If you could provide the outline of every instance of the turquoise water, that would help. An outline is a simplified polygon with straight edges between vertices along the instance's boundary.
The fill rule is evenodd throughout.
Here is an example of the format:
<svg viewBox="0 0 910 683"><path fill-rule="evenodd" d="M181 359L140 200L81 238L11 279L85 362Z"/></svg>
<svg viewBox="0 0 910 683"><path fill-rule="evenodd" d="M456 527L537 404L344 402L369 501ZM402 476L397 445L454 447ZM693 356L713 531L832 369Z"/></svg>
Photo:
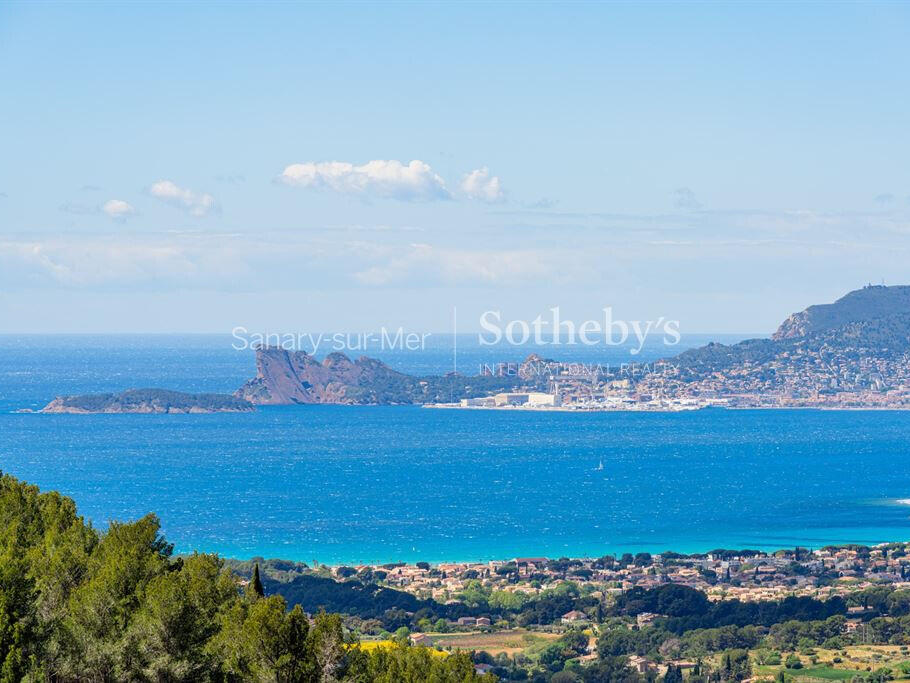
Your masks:
<svg viewBox="0 0 910 683"><path fill-rule="evenodd" d="M767 548L910 539L910 507L894 502L910 496L907 456L910 444L910 414L895 412L745 411L710 410L675 414L590 414L436 410L413 407L273 407L250 414L182 416L109 415L89 416L21 414L10 411L42 405L55 394L150 385L196 390L227 390L249 375L253 357L221 349L222 340L123 340L72 338L29 342L0 338L0 470L71 496L96 524L158 512L167 535L180 551L198 549L241 558L259 555L325 562L512 558L519 555L588 555L643 550L699 551L722 546ZM407 361L414 365L445 362L430 356Z"/></svg>

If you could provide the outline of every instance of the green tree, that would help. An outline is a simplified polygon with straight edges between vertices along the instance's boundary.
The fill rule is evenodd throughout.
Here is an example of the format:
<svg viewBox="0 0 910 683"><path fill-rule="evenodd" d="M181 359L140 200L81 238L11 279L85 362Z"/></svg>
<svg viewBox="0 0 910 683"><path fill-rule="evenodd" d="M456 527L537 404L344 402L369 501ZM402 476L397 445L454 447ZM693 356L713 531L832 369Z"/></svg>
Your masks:
<svg viewBox="0 0 910 683"><path fill-rule="evenodd" d="M257 562L254 567L251 579L247 587L247 595L252 599L256 599L264 597L264 589L260 577L259 563Z"/></svg>
<svg viewBox="0 0 910 683"><path fill-rule="evenodd" d="M217 667L217 661L206 648L208 641L218 633L217 615L237 599L237 585L216 555L197 555L186 558L178 571L172 571L152 579L147 587L144 601L131 631L141 644L140 648L144 656L143 668L145 675L154 680L181 681L200 680L208 672Z"/></svg>
<svg viewBox="0 0 910 683"><path fill-rule="evenodd" d="M562 669L566 659L563 647L559 644L554 643L545 647L539 656L539 664L550 671L558 671Z"/></svg>
<svg viewBox="0 0 910 683"><path fill-rule="evenodd" d="M748 651L743 649L733 649L725 652L722 661L722 675L725 680L732 680L741 681L751 676L751 665Z"/></svg>
<svg viewBox="0 0 910 683"><path fill-rule="evenodd" d="M331 683L339 679L346 662L345 651L343 645L343 633L341 616L337 614L328 614L321 611L315 618L309 641L309 646L319 680L324 683Z"/></svg>
<svg viewBox="0 0 910 683"><path fill-rule="evenodd" d="M614 656L622 656L636 653L636 635L625 628L616 628L604 632L599 638L597 642L597 649L598 655L602 658Z"/></svg>
<svg viewBox="0 0 910 683"><path fill-rule="evenodd" d="M89 558L86 569L87 577L71 594L65 626L71 648L70 655L63 664L63 675L94 677L102 680L138 677L141 670L141 654L136 637L127 631L140 605L141 598L151 580L169 569L172 548L159 533L160 523L155 515L147 515L136 522L128 524L113 522Z"/></svg>
<svg viewBox="0 0 910 683"><path fill-rule="evenodd" d="M617 683L627 681L635 681L637 678L629 666L626 656L600 658L596 663L585 667L581 670L583 680L587 683Z"/></svg>
<svg viewBox="0 0 910 683"><path fill-rule="evenodd" d="M457 653L443 658L432 653L427 647L410 647L400 644L387 648L377 648L366 653L355 647L346 671L345 680L367 683L466 683L483 681L493 683L494 677L476 675L471 657L465 653Z"/></svg>
<svg viewBox="0 0 910 683"><path fill-rule="evenodd" d="M228 613L224 616L222 628L211 650L221 657L225 671L243 680L259 682L291 683L297 681L312 680L315 670L315 661L308 641L310 634L308 621L298 606L287 613L285 601L279 596L272 596L252 602L236 602Z"/></svg>

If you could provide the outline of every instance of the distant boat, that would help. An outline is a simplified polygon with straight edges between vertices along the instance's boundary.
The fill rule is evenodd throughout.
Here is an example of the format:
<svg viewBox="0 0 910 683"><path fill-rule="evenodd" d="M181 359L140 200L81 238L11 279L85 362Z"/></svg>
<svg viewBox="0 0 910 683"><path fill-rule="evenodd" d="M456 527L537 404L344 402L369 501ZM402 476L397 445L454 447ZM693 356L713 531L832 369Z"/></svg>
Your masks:
<svg viewBox="0 0 910 683"><path fill-rule="evenodd" d="M605 468L604 467L602 460L598 463L600 464L595 468L595 471L601 471Z"/></svg>

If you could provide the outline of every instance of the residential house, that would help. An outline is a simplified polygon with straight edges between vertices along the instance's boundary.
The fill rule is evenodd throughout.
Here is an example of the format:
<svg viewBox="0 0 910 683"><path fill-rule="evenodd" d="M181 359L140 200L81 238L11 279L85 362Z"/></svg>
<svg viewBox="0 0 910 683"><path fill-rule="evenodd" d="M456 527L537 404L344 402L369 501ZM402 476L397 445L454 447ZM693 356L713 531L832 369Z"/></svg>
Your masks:
<svg viewBox="0 0 910 683"><path fill-rule="evenodd" d="M578 610L572 610L562 616L561 621L563 624L570 625L581 625L589 622L589 618L585 613Z"/></svg>

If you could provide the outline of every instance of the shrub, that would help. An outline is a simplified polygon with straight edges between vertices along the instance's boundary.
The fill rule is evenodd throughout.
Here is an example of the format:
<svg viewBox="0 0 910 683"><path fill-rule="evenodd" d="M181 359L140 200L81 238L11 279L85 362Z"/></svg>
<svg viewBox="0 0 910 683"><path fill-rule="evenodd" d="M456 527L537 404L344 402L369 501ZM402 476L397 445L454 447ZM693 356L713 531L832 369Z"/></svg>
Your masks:
<svg viewBox="0 0 910 683"><path fill-rule="evenodd" d="M786 668L791 669L801 669L803 665L801 660L799 656L793 653L786 658L785 663Z"/></svg>

